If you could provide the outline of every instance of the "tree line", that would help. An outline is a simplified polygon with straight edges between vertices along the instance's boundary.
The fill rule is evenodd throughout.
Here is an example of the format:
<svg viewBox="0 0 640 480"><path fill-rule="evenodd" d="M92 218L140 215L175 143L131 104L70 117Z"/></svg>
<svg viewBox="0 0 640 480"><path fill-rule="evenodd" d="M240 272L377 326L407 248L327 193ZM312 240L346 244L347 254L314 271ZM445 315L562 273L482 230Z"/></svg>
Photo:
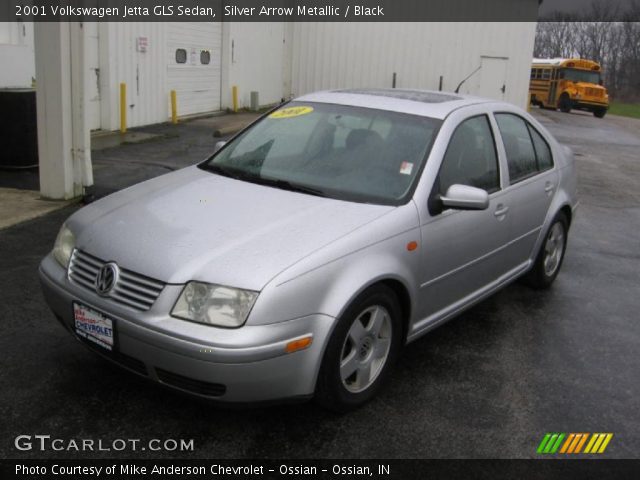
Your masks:
<svg viewBox="0 0 640 480"><path fill-rule="evenodd" d="M640 22L626 21L606 21L610 19L637 19L640 15L640 0L630 2L628 10L620 13L606 1L600 0L590 4L582 15L552 14L538 22L534 52L536 58L582 58L598 61L603 67L603 81L611 96L617 100L635 102L640 101ZM598 18L604 21L582 21L583 18Z"/></svg>

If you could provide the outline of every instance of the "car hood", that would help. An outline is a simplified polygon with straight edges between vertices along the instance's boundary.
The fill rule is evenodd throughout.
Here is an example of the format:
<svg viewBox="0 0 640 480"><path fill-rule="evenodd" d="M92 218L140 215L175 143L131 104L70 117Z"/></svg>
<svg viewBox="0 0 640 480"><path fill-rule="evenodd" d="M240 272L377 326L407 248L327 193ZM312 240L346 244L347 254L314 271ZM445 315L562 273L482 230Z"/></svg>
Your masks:
<svg viewBox="0 0 640 480"><path fill-rule="evenodd" d="M77 247L106 261L113 261L122 267L170 283L185 283L191 279L260 291L270 279L303 258L390 211L395 207L339 201L250 183L224 177L191 167L140 184L100 200L77 212L67 223L76 235Z"/></svg>

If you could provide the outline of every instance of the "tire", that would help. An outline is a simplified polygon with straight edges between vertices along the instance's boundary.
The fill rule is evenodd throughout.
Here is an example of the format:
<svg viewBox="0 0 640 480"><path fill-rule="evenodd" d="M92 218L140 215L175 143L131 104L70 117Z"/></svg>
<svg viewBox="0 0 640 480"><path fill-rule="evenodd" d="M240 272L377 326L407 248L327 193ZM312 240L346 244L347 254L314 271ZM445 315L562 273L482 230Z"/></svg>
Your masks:
<svg viewBox="0 0 640 480"><path fill-rule="evenodd" d="M531 287L537 289L546 289L550 287L556 278L561 268L566 250L567 243L568 223L566 215L560 211L555 217L546 233L539 251L532 268L523 279Z"/></svg>
<svg viewBox="0 0 640 480"><path fill-rule="evenodd" d="M346 310L339 320L331 336L323 358L316 387L315 401L323 407L333 411L343 413L359 407L373 398L379 391L386 381L402 345L402 334L401 311L397 297L391 289L383 285L375 285L359 295Z"/></svg>
<svg viewBox="0 0 640 480"><path fill-rule="evenodd" d="M560 98L559 103L558 101L559 109L564 113L570 113L572 108L572 105L570 97L565 93Z"/></svg>
<svg viewBox="0 0 640 480"><path fill-rule="evenodd" d="M593 114L596 118L600 118L600 119L604 118L607 112L607 110L605 109L598 109L594 111L593 110Z"/></svg>

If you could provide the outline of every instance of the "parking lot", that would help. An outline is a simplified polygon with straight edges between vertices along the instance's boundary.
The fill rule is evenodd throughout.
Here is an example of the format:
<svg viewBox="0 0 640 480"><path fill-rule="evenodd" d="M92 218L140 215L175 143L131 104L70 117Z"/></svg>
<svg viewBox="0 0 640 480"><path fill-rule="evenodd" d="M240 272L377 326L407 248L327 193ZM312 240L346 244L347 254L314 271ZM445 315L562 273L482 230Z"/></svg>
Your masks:
<svg viewBox="0 0 640 480"><path fill-rule="evenodd" d="M198 458L430 458L535 457L538 444L545 432L610 432L615 434L605 454L609 458L637 457L640 450L640 354L640 160L640 121L610 116L600 121L585 113L564 114L535 109L533 113L561 142L572 146L577 156L581 205L573 224L563 270L551 290L539 293L516 283L407 347L386 390L364 408L343 416L322 411L312 403L231 410L165 390L105 362L72 339L54 319L43 300L37 278L38 262L51 248L61 222L78 207L73 206L0 231L0 305L2 366L0 370L0 451L3 458L73 457L74 452L18 452L13 439L20 434L47 434L60 438L155 438L194 439L195 451L164 454ZM95 153L97 195L199 160L214 144L210 129L196 122L182 126L184 134ZM158 452L140 451L132 455L141 458L159 456ZM95 452L95 458L119 456L113 452Z"/></svg>

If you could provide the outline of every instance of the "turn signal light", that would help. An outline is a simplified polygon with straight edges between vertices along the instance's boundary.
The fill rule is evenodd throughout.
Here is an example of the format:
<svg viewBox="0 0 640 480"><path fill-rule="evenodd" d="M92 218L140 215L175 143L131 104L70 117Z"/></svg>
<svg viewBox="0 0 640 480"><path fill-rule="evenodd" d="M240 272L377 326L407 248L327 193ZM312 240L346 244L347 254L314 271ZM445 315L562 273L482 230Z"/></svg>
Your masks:
<svg viewBox="0 0 640 480"><path fill-rule="evenodd" d="M288 343L287 344L285 349L286 353L292 353L296 351L302 350L308 347L312 344L312 338L312 336L301 338L300 339L294 340Z"/></svg>
<svg viewBox="0 0 640 480"><path fill-rule="evenodd" d="M416 241L412 241L408 243L406 248L407 248L408 251L413 251L417 249L418 248L418 244Z"/></svg>

